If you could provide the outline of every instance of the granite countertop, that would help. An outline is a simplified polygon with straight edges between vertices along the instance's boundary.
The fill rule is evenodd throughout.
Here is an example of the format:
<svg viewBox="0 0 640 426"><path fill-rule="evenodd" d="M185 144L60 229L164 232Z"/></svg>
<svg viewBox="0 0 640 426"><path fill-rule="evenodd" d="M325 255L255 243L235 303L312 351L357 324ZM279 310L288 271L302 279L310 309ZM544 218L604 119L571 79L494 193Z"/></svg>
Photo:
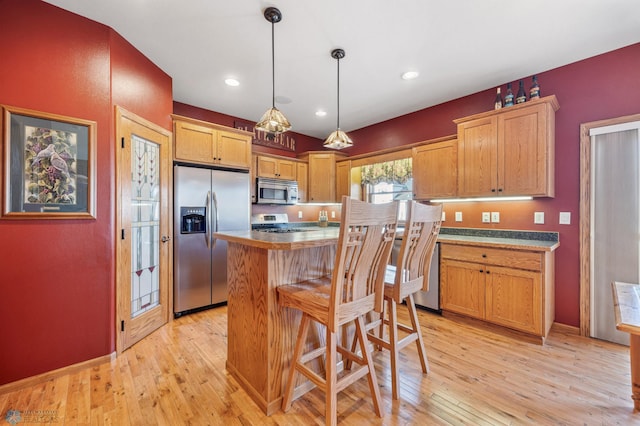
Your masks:
<svg viewBox="0 0 640 426"><path fill-rule="evenodd" d="M465 228L448 228L442 227L437 242L450 244L484 246L520 250L553 251L559 247L559 234L555 232L504 230ZM304 227L308 230L304 232L278 233L270 233L251 230L222 232L214 233L214 237L259 248L281 250L288 250L328 245L337 243L339 232L339 227L332 224L327 227L322 227L310 225L305 226L299 223L289 225L296 228ZM399 228L396 238L401 238L403 229Z"/></svg>
<svg viewBox="0 0 640 426"><path fill-rule="evenodd" d="M525 231L511 230L475 229L473 228L441 228L438 241L442 243L465 245L478 245L520 250L549 251L553 251L559 247L559 234L555 232Z"/></svg>

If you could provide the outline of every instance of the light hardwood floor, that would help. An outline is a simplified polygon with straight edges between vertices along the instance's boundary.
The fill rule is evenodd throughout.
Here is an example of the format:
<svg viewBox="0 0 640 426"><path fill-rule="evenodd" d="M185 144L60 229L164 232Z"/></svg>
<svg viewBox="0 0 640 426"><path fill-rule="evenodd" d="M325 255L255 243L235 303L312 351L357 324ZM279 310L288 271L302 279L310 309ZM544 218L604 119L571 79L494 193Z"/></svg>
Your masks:
<svg viewBox="0 0 640 426"><path fill-rule="evenodd" d="M420 311L420 318L431 368L430 375L422 375L415 350L409 348L401 357L401 400L392 402L388 353L375 354L377 373L383 401L383 419L374 416L366 379L361 380L341 393L338 398L338 421L345 425L517 425L521 424L610 425L640 424L640 413L634 413L630 393L629 348L565 333L554 327L544 347L426 312ZM295 425L324 424L324 397L315 389L296 401L288 413L279 412L269 417L265 416L225 370L226 342L226 306L182 317L163 327L125 352L114 361L25 388L0 395L0 423L4 424L7 410L20 410L24 420L41 420L48 416L55 424L118 425Z"/></svg>

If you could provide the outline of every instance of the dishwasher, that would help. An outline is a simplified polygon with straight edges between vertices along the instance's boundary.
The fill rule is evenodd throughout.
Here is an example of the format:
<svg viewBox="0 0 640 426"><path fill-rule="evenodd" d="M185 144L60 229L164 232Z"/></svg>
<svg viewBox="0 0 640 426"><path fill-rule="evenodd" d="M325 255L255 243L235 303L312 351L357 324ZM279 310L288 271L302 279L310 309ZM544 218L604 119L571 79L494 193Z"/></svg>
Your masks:
<svg viewBox="0 0 640 426"><path fill-rule="evenodd" d="M439 279L439 247L440 243L436 243L431 261L429 276L429 291L419 291L414 294L415 305L421 308L441 314L439 294L440 290ZM392 265L396 265L399 254L402 238L402 233L400 230L397 235L392 249L391 262Z"/></svg>

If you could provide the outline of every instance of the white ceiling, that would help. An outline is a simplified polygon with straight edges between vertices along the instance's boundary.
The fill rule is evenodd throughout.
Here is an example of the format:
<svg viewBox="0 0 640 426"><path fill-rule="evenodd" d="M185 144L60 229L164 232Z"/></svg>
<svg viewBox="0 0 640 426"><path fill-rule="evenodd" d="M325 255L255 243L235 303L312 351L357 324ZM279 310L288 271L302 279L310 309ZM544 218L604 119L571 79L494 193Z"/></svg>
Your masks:
<svg viewBox="0 0 640 426"><path fill-rule="evenodd" d="M173 78L173 100L257 122L271 104L271 25L262 14L266 7L277 6L283 14L282 22L275 24L275 75L276 105L292 123L293 131L323 139L336 127L336 60L329 55L332 49L340 46L347 54L340 62L340 125L347 132L554 68L640 41L640 0L325 0L321 1L275 0L46 0L48 2L107 25L115 30ZM406 70L420 71L420 77L405 82L399 77ZM241 82L239 87L227 87L223 81L230 76ZM320 119L314 114L319 108L328 114Z"/></svg>

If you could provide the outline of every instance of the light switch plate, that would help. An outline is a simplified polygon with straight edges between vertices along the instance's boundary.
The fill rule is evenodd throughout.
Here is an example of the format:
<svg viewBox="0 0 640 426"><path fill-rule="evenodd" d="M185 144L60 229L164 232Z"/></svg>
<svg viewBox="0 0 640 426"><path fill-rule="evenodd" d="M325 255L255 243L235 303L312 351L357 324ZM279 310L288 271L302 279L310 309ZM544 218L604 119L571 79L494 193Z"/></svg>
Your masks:
<svg viewBox="0 0 640 426"><path fill-rule="evenodd" d="M571 213L569 212L560 212L559 215L559 224L563 224L568 225L571 223Z"/></svg>
<svg viewBox="0 0 640 426"><path fill-rule="evenodd" d="M446 220L446 216L445 211L442 211L442 221L444 222Z"/></svg>
<svg viewBox="0 0 640 426"><path fill-rule="evenodd" d="M544 212L534 212L534 224L544 224Z"/></svg>
<svg viewBox="0 0 640 426"><path fill-rule="evenodd" d="M494 223L499 223L500 221L500 213L498 212L491 212L491 222Z"/></svg>
<svg viewBox="0 0 640 426"><path fill-rule="evenodd" d="M301 219L303 218L303 213L302 211L298 211L298 218Z"/></svg>
<svg viewBox="0 0 640 426"><path fill-rule="evenodd" d="M490 212L482 212L482 223L490 223L491 219L490 218Z"/></svg>
<svg viewBox="0 0 640 426"><path fill-rule="evenodd" d="M462 222L463 218L462 220L462 212L455 212L455 221L458 222Z"/></svg>
<svg viewBox="0 0 640 426"><path fill-rule="evenodd" d="M335 218L335 211L331 211L331 218Z"/></svg>

